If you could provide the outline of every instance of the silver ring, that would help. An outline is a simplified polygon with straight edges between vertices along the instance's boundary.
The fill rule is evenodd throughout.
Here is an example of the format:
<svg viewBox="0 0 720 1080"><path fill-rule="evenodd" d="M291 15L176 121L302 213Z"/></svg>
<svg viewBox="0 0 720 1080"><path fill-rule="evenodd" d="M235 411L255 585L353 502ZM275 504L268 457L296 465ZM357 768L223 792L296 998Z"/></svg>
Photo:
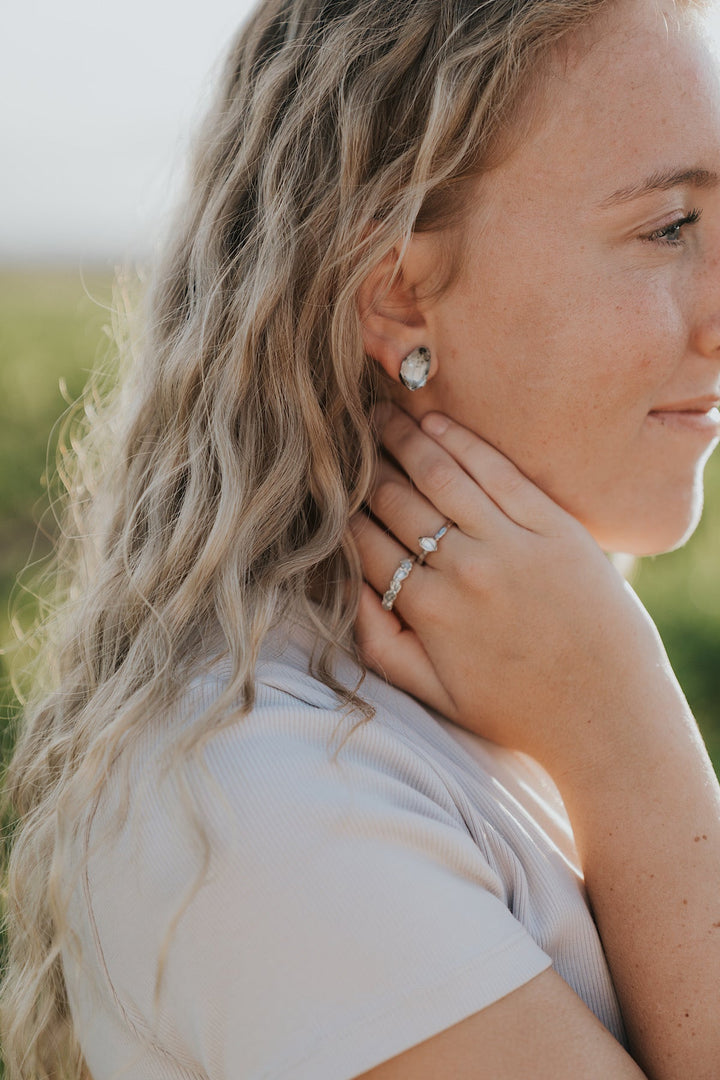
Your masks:
<svg viewBox="0 0 720 1080"><path fill-rule="evenodd" d="M453 523L450 519L447 519L438 531L432 536L422 536L417 539L421 549L421 552L417 559L418 565L422 565L425 561L427 555L437 550L439 541L447 532Z"/></svg>
<svg viewBox="0 0 720 1080"><path fill-rule="evenodd" d="M382 606L386 611L391 611L404 581L409 575L417 560L415 557L403 559L400 563L393 575L387 590L383 595Z"/></svg>

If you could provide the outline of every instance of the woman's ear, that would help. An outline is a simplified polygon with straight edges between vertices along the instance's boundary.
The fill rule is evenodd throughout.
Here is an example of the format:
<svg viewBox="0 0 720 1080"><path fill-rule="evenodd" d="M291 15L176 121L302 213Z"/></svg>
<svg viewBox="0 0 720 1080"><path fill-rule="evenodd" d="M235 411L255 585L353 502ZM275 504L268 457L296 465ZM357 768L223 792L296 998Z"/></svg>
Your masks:
<svg viewBox="0 0 720 1080"><path fill-rule="evenodd" d="M413 238L399 266L397 253L394 249L366 277L358 292L358 305L365 352L377 361L393 382L402 383L410 389L416 389L436 373L437 367L436 355L424 308L418 300L418 284L422 274L423 253L419 249L418 238ZM430 366L428 371L426 352L430 354Z"/></svg>

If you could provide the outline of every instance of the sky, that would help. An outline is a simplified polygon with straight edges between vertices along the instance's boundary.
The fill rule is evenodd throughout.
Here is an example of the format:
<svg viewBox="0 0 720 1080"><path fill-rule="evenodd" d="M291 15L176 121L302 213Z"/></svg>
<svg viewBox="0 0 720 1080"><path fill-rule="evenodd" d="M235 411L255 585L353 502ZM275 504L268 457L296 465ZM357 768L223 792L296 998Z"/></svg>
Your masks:
<svg viewBox="0 0 720 1080"><path fill-rule="evenodd" d="M105 0L22 0L4 7L0 40L0 263L108 263L151 255L183 174L188 139L206 104L218 63L233 34L252 7L252 0L125 0L118 4Z"/></svg>
<svg viewBox="0 0 720 1080"><path fill-rule="evenodd" d="M254 0L123 0L119 5L106 0L17 0L4 8L0 38L0 264L57 262L75 264L114 263L151 256L182 179L189 136L203 113L220 59L233 34L250 10Z"/></svg>

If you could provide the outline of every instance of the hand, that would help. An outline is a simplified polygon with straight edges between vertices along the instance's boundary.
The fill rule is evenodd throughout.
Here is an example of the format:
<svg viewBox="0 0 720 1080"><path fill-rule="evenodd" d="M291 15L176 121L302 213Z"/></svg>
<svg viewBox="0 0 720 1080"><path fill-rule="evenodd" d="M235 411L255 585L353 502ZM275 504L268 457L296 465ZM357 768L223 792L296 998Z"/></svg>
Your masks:
<svg viewBox="0 0 720 1080"><path fill-rule="evenodd" d="M494 447L445 417L427 415L420 425L393 405L382 430L382 443L400 468L384 459L370 504L372 513L389 531L365 515L357 515L352 524L366 579L356 626L357 647L368 666L461 725L499 743L528 752L549 766L577 754L590 725L595 723L596 742L610 753L614 731L628 726L637 712L647 716L650 685L680 694L655 626L631 589L584 528L540 490ZM447 518L455 522L424 565L415 565L389 613L380 601L399 562L419 552L418 537L435 533ZM445 432L433 429L433 420L445 422Z"/></svg>

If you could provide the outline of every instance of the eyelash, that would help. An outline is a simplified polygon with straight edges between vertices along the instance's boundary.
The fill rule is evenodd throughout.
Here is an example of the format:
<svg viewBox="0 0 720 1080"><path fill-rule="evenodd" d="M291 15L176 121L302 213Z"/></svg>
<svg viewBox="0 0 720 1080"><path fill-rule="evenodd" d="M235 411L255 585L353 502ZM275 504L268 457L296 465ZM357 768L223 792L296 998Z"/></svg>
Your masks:
<svg viewBox="0 0 720 1080"><path fill-rule="evenodd" d="M702 211L699 209L693 209L690 213L666 226L661 229L657 230L642 239L668 246L680 246L684 243L684 239L679 232L684 226L694 224L700 219Z"/></svg>

